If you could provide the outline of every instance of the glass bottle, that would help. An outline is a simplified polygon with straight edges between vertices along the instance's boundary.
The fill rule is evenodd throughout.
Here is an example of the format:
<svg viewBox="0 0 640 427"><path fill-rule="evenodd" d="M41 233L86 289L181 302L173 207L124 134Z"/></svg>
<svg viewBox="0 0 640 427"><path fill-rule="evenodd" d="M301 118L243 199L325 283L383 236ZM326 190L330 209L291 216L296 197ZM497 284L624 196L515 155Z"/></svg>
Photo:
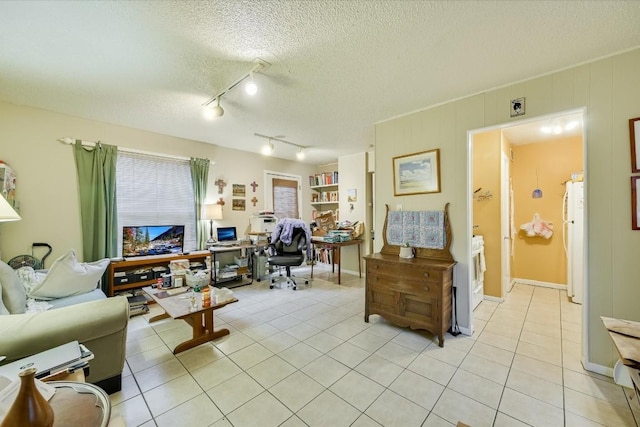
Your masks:
<svg viewBox="0 0 640 427"><path fill-rule="evenodd" d="M37 388L35 381L36 368L32 367L23 370L19 373L20 381L20 387L15 400L9 409L0 427L9 427L13 426L30 427L49 427L53 425L54 417L53 409L49 403L42 395Z"/></svg>

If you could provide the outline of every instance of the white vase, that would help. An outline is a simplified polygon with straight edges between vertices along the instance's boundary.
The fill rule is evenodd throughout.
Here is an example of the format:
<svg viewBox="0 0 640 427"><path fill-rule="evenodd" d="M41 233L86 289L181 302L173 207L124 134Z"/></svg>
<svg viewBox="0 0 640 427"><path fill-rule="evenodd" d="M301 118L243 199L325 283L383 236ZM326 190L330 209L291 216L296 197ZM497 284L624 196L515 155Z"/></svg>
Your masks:
<svg viewBox="0 0 640 427"><path fill-rule="evenodd" d="M401 246L400 249L399 257L402 258L413 258L414 256L414 252L412 247Z"/></svg>

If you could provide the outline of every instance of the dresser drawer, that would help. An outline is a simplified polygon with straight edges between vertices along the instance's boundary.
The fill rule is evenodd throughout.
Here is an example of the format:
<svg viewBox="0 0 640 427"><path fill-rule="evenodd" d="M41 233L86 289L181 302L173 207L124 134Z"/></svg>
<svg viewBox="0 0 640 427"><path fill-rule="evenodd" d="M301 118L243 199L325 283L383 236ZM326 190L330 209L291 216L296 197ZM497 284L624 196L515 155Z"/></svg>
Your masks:
<svg viewBox="0 0 640 427"><path fill-rule="evenodd" d="M417 264L399 263L371 262L367 264L367 275L372 274L381 274L389 277L390 278L399 278L411 280L432 282L433 283L442 283L443 271L438 269L432 268L428 266Z"/></svg>
<svg viewBox="0 0 640 427"><path fill-rule="evenodd" d="M367 272L367 277L366 286L382 291L390 290L425 297L437 297L442 291L442 284L424 280L414 280L403 277L391 277L385 274L379 274L379 272Z"/></svg>

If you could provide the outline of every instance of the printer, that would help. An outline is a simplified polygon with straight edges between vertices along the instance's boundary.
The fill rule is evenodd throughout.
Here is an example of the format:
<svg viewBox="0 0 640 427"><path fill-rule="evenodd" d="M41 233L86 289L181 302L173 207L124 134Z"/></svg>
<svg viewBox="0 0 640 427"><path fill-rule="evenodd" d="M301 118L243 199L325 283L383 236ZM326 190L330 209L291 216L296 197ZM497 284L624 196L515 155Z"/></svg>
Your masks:
<svg viewBox="0 0 640 427"><path fill-rule="evenodd" d="M272 212L261 211L261 212L252 215L250 219L250 231L256 233L272 233L275 229L277 223L277 219Z"/></svg>

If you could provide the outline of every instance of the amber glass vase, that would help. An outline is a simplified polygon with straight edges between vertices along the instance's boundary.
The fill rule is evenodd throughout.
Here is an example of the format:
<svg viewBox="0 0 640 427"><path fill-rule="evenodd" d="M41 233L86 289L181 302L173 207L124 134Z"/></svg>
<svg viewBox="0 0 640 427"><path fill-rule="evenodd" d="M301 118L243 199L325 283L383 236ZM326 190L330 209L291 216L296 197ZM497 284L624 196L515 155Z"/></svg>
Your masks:
<svg viewBox="0 0 640 427"><path fill-rule="evenodd" d="M36 368L31 367L18 373L21 381L19 390L15 400L7 413L5 418L0 425L0 427L11 427L15 426L26 427L49 427L53 425L54 417L53 410L49 403L41 394L37 388L35 381Z"/></svg>

